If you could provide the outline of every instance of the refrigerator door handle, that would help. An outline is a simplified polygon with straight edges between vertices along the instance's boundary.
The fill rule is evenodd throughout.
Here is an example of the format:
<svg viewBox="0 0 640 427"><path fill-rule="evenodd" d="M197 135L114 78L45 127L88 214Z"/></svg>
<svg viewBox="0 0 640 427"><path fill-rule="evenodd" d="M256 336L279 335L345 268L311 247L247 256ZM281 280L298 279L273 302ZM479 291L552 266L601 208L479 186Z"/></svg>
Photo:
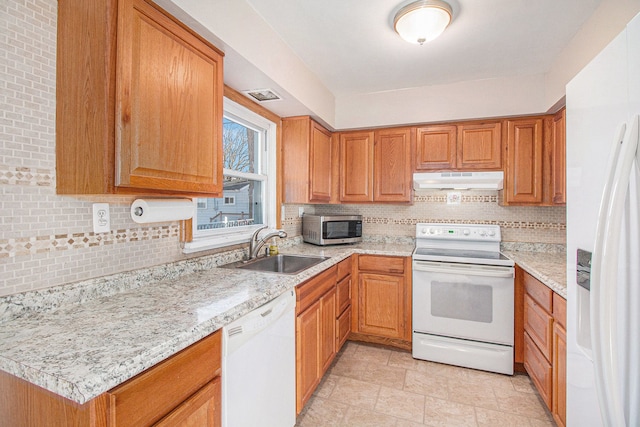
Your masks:
<svg viewBox="0 0 640 427"><path fill-rule="evenodd" d="M618 240L620 235L622 218L629 181L638 146L638 134L639 118L636 114L623 140L617 139L610 161L599 213L593 257L591 291L591 329L597 394L601 406L604 425L626 426L626 423L618 379L617 332L616 304L619 245Z"/></svg>

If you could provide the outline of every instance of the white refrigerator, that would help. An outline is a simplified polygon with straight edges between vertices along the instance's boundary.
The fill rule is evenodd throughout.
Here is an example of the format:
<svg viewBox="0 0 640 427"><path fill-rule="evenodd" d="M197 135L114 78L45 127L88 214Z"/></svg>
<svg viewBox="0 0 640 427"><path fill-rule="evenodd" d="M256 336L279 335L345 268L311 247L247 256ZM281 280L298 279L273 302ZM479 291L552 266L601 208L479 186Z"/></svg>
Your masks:
<svg viewBox="0 0 640 427"><path fill-rule="evenodd" d="M638 116L640 112L640 15L637 15L611 43L568 84L566 93L567 161L567 426L640 426L640 215L640 180L638 140ZM590 280L578 286L576 261L578 248L591 253L590 264L586 261L584 272Z"/></svg>

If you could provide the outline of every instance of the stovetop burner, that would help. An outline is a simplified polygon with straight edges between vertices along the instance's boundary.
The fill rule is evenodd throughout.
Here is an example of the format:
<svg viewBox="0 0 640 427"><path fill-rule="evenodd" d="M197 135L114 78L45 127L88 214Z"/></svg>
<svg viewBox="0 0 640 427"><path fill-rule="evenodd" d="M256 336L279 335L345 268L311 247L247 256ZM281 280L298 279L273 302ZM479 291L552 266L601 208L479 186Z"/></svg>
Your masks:
<svg viewBox="0 0 640 427"><path fill-rule="evenodd" d="M447 224L419 223L416 227L416 248L413 254L413 259L420 261L432 261L487 265L513 266L514 262L500 253L501 233L498 225L483 225L471 224L467 225Z"/></svg>

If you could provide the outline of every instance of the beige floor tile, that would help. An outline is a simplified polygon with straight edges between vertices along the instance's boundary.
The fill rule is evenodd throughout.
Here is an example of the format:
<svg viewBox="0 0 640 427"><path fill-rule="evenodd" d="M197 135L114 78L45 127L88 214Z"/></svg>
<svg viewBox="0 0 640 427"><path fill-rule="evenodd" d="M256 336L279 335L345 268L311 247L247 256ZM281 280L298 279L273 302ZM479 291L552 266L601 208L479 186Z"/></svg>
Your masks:
<svg viewBox="0 0 640 427"><path fill-rule="evenodd" d="M421 372L425 372L428 368L429 362L413 358L410 352L402 351L393 351L390 356L388 364L389 366L402 368Z"/></svg>
<svg viewBox="0 0 640 427"><path fill-rule="evenodd" d="M476 412L478 424L481 427L485 426L489 427L529 427L530 423L527 417L481 408L476 408Z"/></svg>
<svg viewBox="0 0 640 427"><path fill-rule="evenodd" d="M331 394L335 387L339 377L332 375L328 372L324 377L313 394L319 397L326 398Z"/></svg>
<svg viewBox="0 0 640 427"><path fill-rule="evenodd" d="M421 423L411 422L413 421L399 419L396 425L396 427L424 427L425 425Z"/></svg>
<svg viewBox="0 0 640 427"><path fill-rule="evenodd" d="M360 344L357 348L355 352L352 356L355 360L371 364L378 364L387 365L389 359L392 352L390 349L384 348L378 346L365 344Z"/></svg>
<svg viewBox="0 0 640 427"><path fill-rule="evenodd" d="M367 364L363 370L348 372L345 376L391 388L402 390L404 386L404 383L406 370L401 368L391 367L385 365Z"/></svg>
<svg viewBox="0 0 640 427"><path fill-rule="evenodd" d="M556 423L553 421L549 419L550 420L542 420L530 418L529 420L532 427L557 427Z"/></svg>
<svg viewBox="0 0 640 427"><path fill-rule="evenodd" d="M405 379L404 390L415 393L442 399L447 399L449 395L448 390L448 380L444 377L430 375L424 372L415 371L407 369Z"/></svg>
<svg viewBox="0 0 640 427"><path fill-rule="evenodd" d="M425 397L420 395L386 387L382 387L375 407L375 411L399 418L417 422L423 422L424 416L424 411Z"/></svg>
<svg viewBox="0 0 640 427"><path fill-rule="evenodd" d="M533 393L537 393L536 389L528 375L522 374L516 374L510 378L513 386L516 391L522 392Z"/></svg>
<svg viewBox="0 0 640 427"><path fill-rule="evenodd" d="M514 386L511 380L512 376L501 374L471 369L467 369L467 377L470 382L477 383L489 386L494 389L503 389L509 391L515 390Z"/></svg>
<svg viewBox="0 0 640 427"><path fill-rule="evenodd" d="M421 369L430 374L439 376L443 376L447 378L454 378L466 380L468 379L468 369L450 365L433 362L425 362L425 366Z"/></svg>
<svg viewBox="0 0 640 427"><path fill-rule="evenodd" d="M373 410L375 406L379 393L381 387L378 385L346 377L340 377L334 389L329 398L336 401L347 403L352 406L355 406L366 409Z"/></svg>
<svg viewBox="0 0 640 427"><path fill-rule="evenodd" d="M498 404L493 389L488 385L472 383L465 379L464 380L457 378L449 378L448 385L449 399L452 401L484 408L496 410L498 409Z"/></svg>
<svg viewBox="0 0 640 427"><path fill-rule="evenodd" d="M328 371L331 375L343 376L356 377L362 373L362 371L367 370L367 364L360 361L356 360L351 357L342 357L335 360L331 366Z"/></svg>
<svg viewBox="0 0 640 427"><path fill-rule="evenodd" d="M398 421L396 418L361 408L355 407L350 407L347 412L341 425L351 427L396 427Z"/></svg>
<svg viewBox="0 0 640 427"><path fill-rule="evenodd" d="M543 420L549 420L550 414L537 394L524 392L512 391L508 391L501 389L493 389L498 402L499 410L510 413Z"/></svg>
<svg viewBox="0 0 640 427"><path fill-rule="evenodd" d="M475 411L473 406L447 400L439 399L427 396L425 403L425 412L424 425L438 427L447 427L451 426L462 427L477 427Z"/></svg>
<svg viewBox="0 0 640 427"><path fill-rule="evenodd" d="M348 404L329 400L314 396L310 399L302 413L298 417L296 427L324 427L339 426L341 421L344 417L349 407Z"/></svg>

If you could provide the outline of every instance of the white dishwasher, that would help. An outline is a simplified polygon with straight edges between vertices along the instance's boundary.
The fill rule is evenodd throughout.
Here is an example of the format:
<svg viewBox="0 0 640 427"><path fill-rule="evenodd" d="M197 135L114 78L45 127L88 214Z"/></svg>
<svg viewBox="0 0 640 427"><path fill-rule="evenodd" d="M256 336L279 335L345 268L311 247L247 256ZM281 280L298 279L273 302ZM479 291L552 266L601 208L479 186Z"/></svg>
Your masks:
<svg viewBox="0 0 640 427"><path fill-rule="evenodd" d="M296 421L295 400L295 293L292 289L254 310L223 328L222 389L222 427L293 427Z"/></svg>

